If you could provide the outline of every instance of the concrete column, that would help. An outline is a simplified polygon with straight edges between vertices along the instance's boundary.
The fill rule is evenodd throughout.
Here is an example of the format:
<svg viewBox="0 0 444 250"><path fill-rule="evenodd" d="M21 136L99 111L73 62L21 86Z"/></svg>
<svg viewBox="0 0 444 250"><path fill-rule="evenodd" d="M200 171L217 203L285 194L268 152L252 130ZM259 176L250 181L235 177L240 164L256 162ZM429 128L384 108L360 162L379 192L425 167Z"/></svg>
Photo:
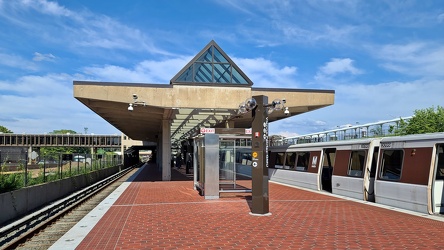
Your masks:
<svg viewBox="0 0 444 250"><path fill-rule="evenodd" d="M160 135L161 136L157 136L157 142L156 140L157 145L157 149L156 162L158 170L160 173L162 170L162 136Z"/></svg>
<svg viewBox="0 0 444 250"><path fill-rule="evenodd" d="M198 184L198 171L197 167L198 161L198 151L197 146L198 148L198 144L196 140L197 139L193 139L193 174L194 186L194 190L198 189L196 187Z"/></svg>
<svg viewBox="0 0 444 250"><path fill-rule="evenodd" d="M28 164L31 164L32 162L32 150L33 150L32 146L29 146L28 150L27 154L28 152Z"/></svg>
<svg viewBox="0 0 444 250"><path fill-rule="evenodd" d="M161 164L162 168L162 180L165 181L170 181L171 179L171 130L170 121L168 120L163 120L162 123L162 148L161 152L162 156L162 160Z"/></svg>

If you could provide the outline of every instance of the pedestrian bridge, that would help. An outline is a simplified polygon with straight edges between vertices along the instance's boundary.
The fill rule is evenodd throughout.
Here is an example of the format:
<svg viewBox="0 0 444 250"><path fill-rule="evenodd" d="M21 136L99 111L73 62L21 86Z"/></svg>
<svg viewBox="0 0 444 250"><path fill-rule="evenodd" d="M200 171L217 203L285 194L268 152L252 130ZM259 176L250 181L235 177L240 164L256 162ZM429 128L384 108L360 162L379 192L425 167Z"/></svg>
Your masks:
<svg viewBox="0 0 444 250"><path fill-rule="evenodd" d="M55 147L59 146L72 147L106 148L120 148L122 143L121 140L121 135L105 135L71 134L24 134L2 133L0 136L0 147L22 146L25 147Z"/></svg>

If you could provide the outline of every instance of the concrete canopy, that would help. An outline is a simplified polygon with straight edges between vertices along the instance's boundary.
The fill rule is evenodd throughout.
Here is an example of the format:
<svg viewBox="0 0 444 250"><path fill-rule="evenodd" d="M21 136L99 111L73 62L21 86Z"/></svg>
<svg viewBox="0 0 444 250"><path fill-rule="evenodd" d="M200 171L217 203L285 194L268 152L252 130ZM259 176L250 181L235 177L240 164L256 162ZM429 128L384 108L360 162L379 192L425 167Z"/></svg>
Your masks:
<svg viewBox="0 0 444 250"><path fill-rule="evenodd" d="M283 111L275 111L269 115L269 122L275 121L328 106L334 104L334 90L285 89L271 88L252 88L253 83L248 78L220 48L215 42L213 40L171 80L170 84L152 84L130 83L100 82L74 81L74 97L119 130L134 140L157 142L162 133L164 121L169 121L171 128L171 142L176 143L198 134L201 127L210 128L250 128L252 119L251 113L238 114L239 104L252 96L263 95L268 96L269 103L276 99L286 99L285 106L289 108L290 115L285 115ZM129 112L128 107L131 102L135 110ZM133 95L137 95L137 100L133 99Z"/></svg>

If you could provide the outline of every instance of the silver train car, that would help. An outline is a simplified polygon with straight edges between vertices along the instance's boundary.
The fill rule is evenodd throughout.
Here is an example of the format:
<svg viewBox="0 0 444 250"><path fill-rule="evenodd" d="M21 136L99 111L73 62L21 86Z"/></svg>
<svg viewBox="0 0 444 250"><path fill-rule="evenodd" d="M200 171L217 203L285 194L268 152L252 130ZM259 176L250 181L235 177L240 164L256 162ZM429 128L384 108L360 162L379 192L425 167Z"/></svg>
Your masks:
<svg viewBox="0 0 444 250"><path fill-rule="evenodd" d="M335 194L357 199L428 214L444 214L444 133L427 134L377 138L371 138L342 141L322 142L270 147L269 152L269 179L276 182L314 190L323 190Z"/></svg>

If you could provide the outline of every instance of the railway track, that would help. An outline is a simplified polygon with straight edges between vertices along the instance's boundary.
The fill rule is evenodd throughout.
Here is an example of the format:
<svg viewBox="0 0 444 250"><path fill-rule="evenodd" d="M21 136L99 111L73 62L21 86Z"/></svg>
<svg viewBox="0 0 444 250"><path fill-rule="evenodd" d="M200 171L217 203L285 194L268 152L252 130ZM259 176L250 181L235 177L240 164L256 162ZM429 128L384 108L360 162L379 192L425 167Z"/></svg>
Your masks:
<svg viewBox="0 0 444 250"><path fill-rule="evenodd" d="M0 249L47 249L75 225L79 221L118 187L135 173L138 169L130 168L120 172L78 192L30 215L1 229Z"/></svg>

